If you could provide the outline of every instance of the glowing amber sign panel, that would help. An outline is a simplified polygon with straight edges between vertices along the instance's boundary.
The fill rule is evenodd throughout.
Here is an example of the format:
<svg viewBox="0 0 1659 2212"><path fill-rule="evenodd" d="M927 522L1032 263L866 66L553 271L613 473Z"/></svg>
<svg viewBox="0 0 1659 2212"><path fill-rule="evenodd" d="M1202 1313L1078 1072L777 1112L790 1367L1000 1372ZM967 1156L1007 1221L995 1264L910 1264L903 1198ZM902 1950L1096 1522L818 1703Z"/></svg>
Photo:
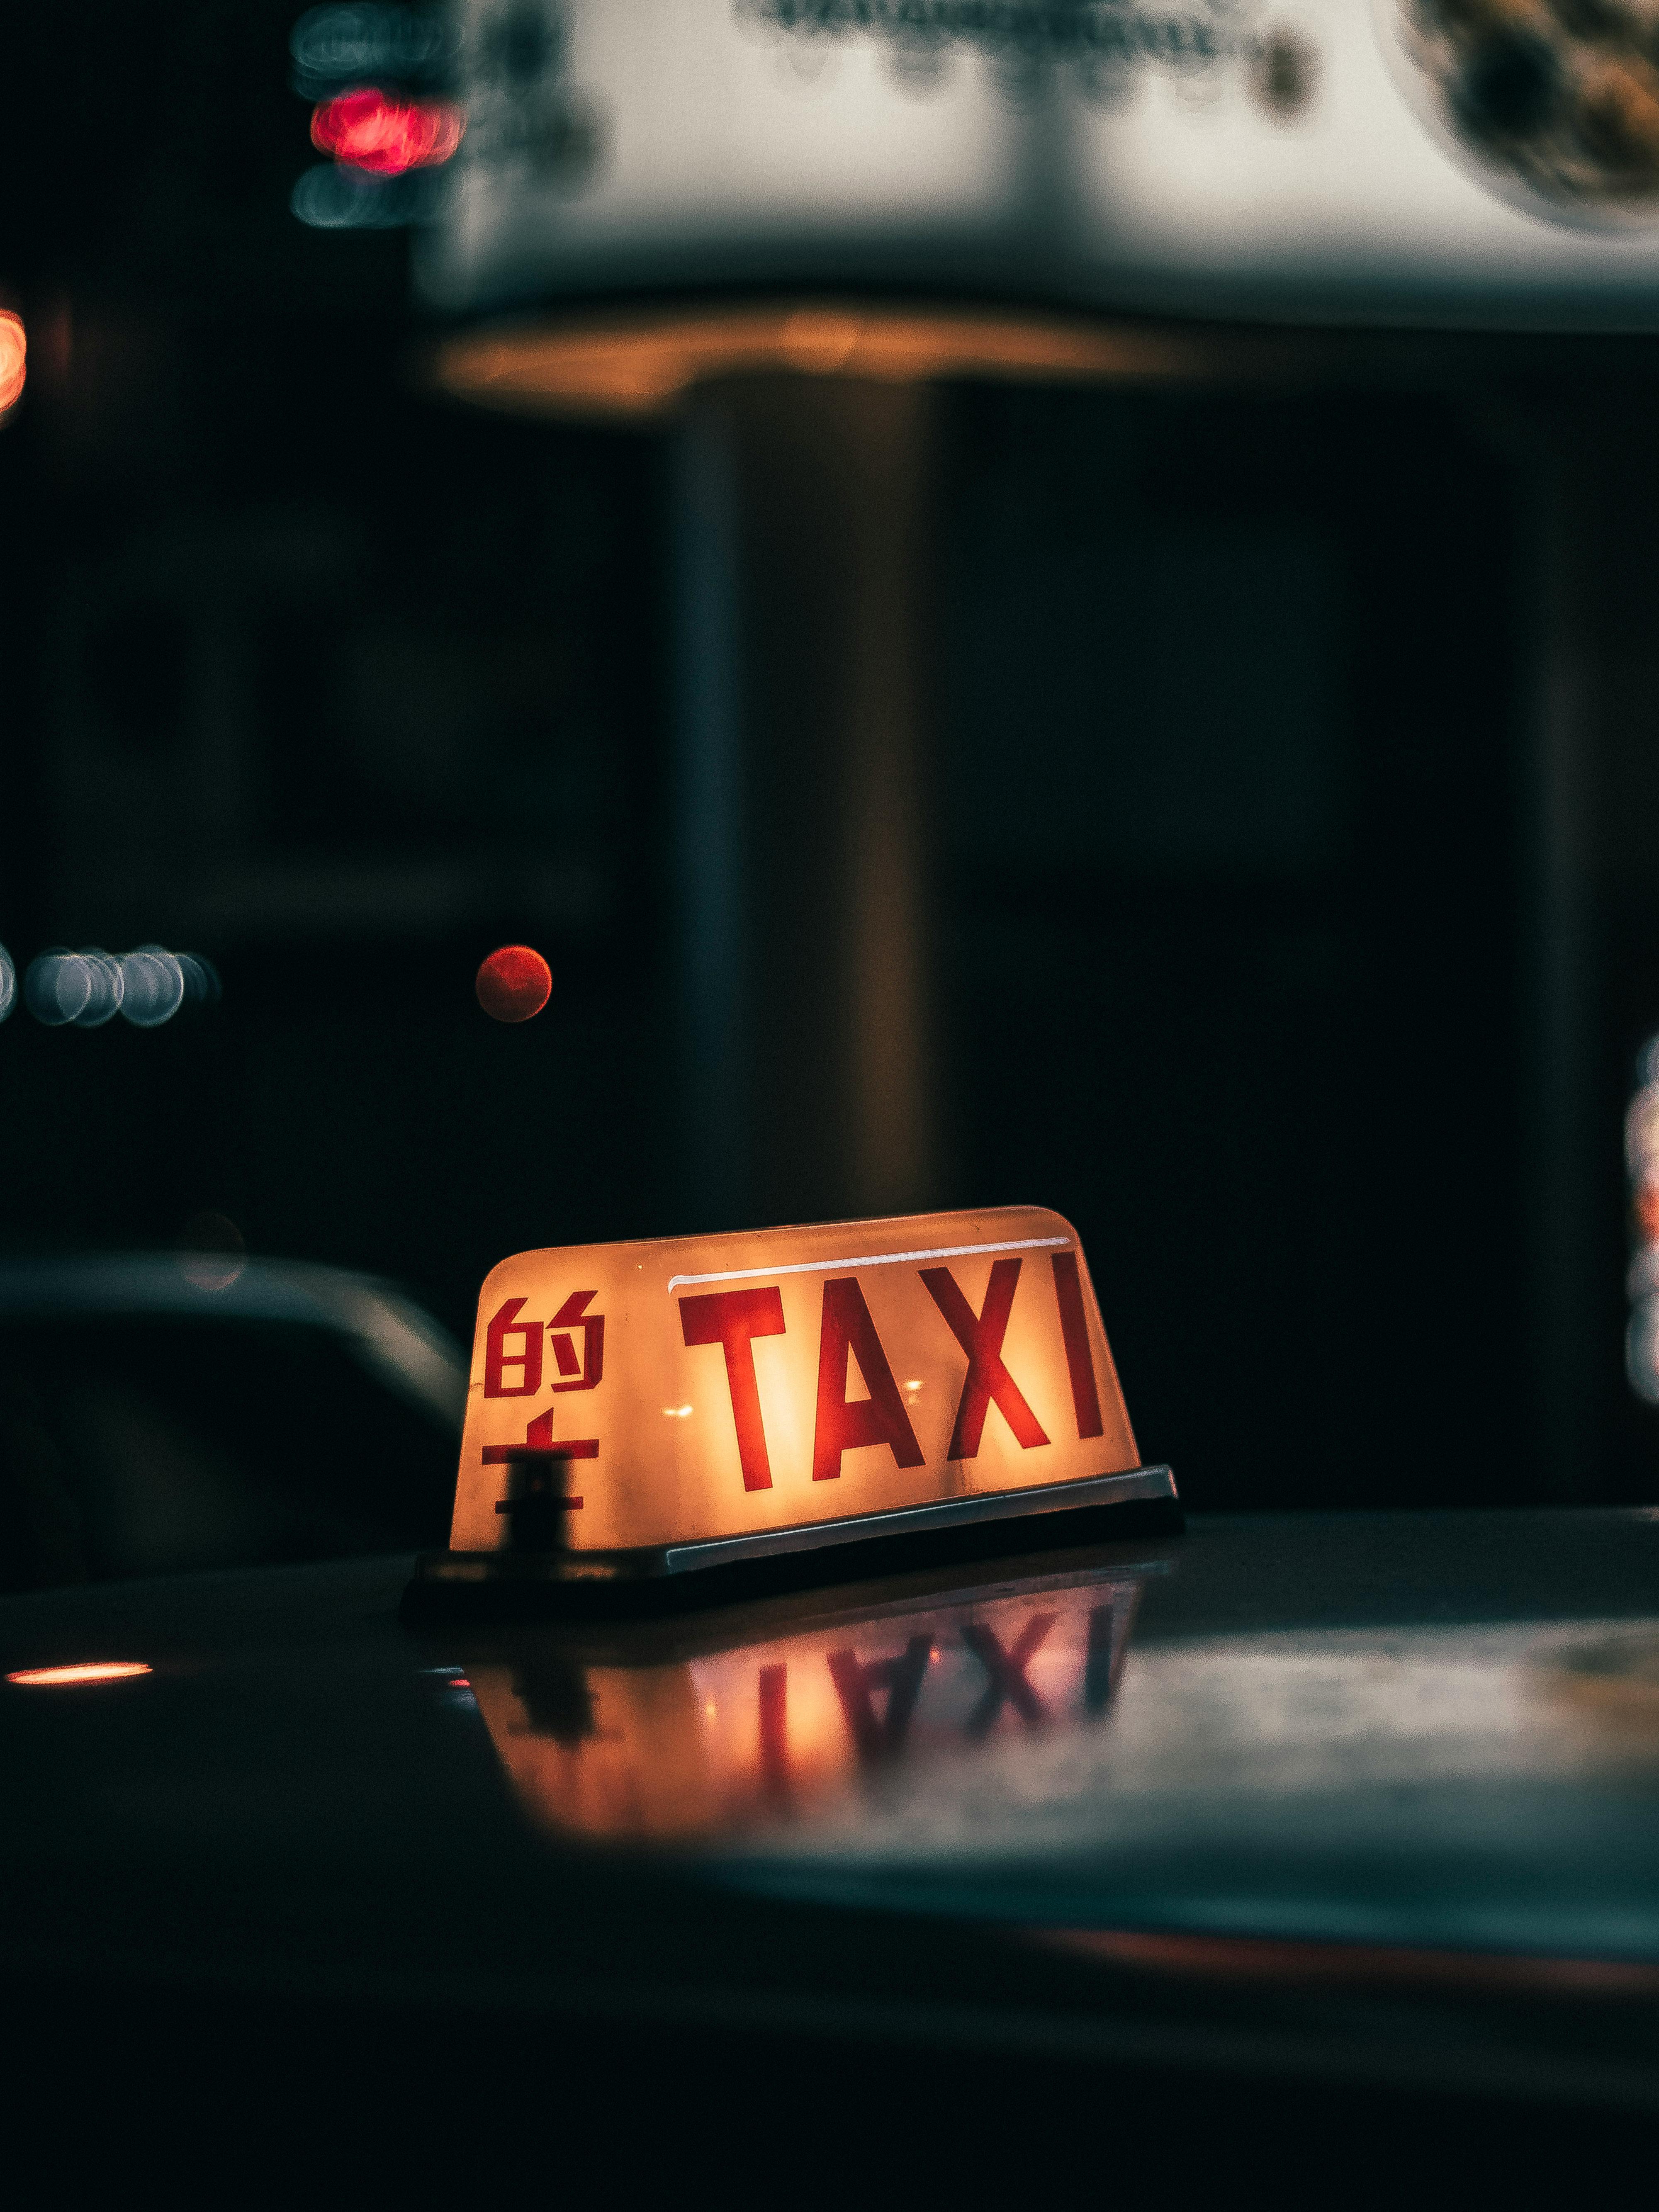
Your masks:
<svg viewBox="0 0 1659 2212"><path fill-rule="evenodd" d="M561 1549L571 1556L640 1552L1085 1480L1137 1468L1138 1454L1078 1237L1063 1218L1040 1208L1012 1208L704 1237L543 1250L515 1255L492 1271L481 1296L451 1545L454 1554Z"/></svg>

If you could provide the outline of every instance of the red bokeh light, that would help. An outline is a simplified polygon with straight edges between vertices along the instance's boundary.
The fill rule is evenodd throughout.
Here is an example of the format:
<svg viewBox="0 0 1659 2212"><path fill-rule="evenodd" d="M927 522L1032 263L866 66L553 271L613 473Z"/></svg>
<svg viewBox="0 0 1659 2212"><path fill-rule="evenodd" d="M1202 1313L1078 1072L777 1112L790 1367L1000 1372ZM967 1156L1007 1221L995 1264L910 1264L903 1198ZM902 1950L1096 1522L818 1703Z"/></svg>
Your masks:
<svg viewBox="0 0 1659 2212"><path fill-rule="evenodd" d="M21 318L11 311L0 311L0 414L9 410L21 395L26 379L27 338Z"/></svg>
<svg viewBox="0 0 1659 2212"><path fill-rule="evenodd" d="M318 106L313 112L311 134L314 145L343 163L374 174L392 175L448 161L456 151L466 125L461 110L446 102L405 100L371 87L354 88Z"/></svg>
<svg viewBox="0 0 1659 2212"><path fill-rule="evenodd" d="M499 948L483 963L477 972L475 987L480 1006L498 1022L515 1023L528 1020L543 1009L551 993L551 972L544 957L527 946L510 945Z"/></svg>

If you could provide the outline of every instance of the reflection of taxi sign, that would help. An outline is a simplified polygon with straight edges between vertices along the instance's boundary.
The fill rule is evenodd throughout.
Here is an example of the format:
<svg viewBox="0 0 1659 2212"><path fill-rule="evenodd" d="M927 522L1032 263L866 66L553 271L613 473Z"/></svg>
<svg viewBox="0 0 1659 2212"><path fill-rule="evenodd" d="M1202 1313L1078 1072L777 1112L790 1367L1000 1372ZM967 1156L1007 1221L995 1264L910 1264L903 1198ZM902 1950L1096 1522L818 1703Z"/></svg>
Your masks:
<svg viewBox="0 0 1659 2212"><path fill-rule="evenodd" d="M737 1632L664 1635L664 1623L629 1623L629 1632L568 1626L484 1630L466 1652L465 1681L520 1802L537 1824L558 1832L662 1840L728 1835L805 1816L823 1820L867 1777L882 1774L888 1813L933 1793L933 1783L1013 1736L1087 1729L1104 1717L1116 1685L1143 1579L1164 1569L1158 1558L1071 1575L1041 1573L1026 1586L1000 1574L988 1590L946 1589L849 1613L842 1591L820 1600L816 1616L777 1618L773 1607L716 1615Z"/></svg>
<svg viewBox="0 0 1659 2212"><path fill-rule="evenodd" d="M1030 1207L709 1237L544 1250L514 1256L494 1269L481 1294L450 1551L422 1560L419 1579L427 1585L512 1580L602 1581L683 1575L868 1538L929 1537L1020 1515L1042 1515L1057 1540L1073 1529L1050 1516L1139 1501L1177 1511L1170 1470L1141 1468L1079 1239L1061 1217Z"/></svg>

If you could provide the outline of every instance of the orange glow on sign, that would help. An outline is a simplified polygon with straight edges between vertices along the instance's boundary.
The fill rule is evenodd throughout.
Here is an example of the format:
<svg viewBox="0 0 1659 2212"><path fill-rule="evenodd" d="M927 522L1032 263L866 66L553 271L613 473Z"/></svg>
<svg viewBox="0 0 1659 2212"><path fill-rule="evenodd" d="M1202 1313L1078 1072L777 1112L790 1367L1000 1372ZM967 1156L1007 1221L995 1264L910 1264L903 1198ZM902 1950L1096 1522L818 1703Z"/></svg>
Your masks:
<svg viewBox="0 0 1659 2212"><path fill-rule="evenodd" d="M447 103L404 101L372 87L352 89L318 106L313 115L312 138L318 149L346 165L378 175L392 175L448 161L457 150L465 128L462 111Z"/></svg>
<svg viewBox="0 0 1659 2212"><path fill-rule="evenodd" d="M22 1686L60 1686L102 1682L149 1674L153 1670L148 1663L134 1662L95 1662L21 1670L8 1674L5 1679L11 1684Z"/></svg>
<svg viewBox="0 0 1659 2212"><path fill-rule="evenodd" d="M456 1553L562 1549L580 1557L696 1542L1098 1477L1138 1468L1136 1447L1077 1234L1057 1213L1010 1208L702 1237L526 1252L494 1269L481 1296L451 1544Z"/></svg>
<svg viewBox="0 0 1659 2212"><path fill-rule="evenodd" d="M13 407L23 390L27 375L27 335L21 318L11 311L0 311L0 414Z"/></svg>
<svg viewBox="0 0 1659 2212"><path fill-rule="evenodd" d="M582 415L660 413L697 384L713 379L771 371L905 383L951 379L1165 381L1212 374L1218 365L1216 345L1196 337L1015 312L804 302L791 306L637 313L472 331L444 342L434 363L438 385L458 397L512 411Z"/></svg>

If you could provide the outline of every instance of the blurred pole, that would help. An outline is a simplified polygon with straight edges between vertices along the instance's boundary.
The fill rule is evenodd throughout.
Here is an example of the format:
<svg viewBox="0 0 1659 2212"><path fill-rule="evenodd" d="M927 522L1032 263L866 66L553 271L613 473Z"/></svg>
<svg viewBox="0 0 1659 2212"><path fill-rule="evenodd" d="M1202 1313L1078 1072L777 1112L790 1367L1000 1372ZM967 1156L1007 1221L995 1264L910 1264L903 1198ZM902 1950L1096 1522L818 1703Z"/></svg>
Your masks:
<svg viewBox="0 0 1659 2212"><path fill-rule="evenodd" d="M782 374L732 381L697 394L678 434L680 870L688 1048L684 1084L698 1129L690 1186L698 1220L725 1224L901 1210L928 1204L938 1185L926 729L929 621L926 506L931 400L924 387Z"/></svg>
<svg viewBox="0 0 1659 2212"><path fill-rule="evenodd" d="M750 1197L748 1102L744 1080L746 974L744 939L745 882L735 490L728 427L718 410L695 398L675 435L672 483L673 609L672 649L676 708L674 806L681 1079L676 1121L680 1135L688 1230L736 1226L746 1219Z"/></svg>
<svg viewBox="0 0 1659 2212"><path fill-rule="evenodd" d="M1571 408L1560 408L1533 444L1542 457L1548 611L1536 796L1542 1100L1551 1139L1542 1249L1553 1430L1561 1492L1587 1498L1653 1498L1656 1485L1655 1416L1632 1393L1623 1361L1631 1222L1621 1126L1636 1074L1634 1052L1659 1026L1659 638L1652 612L1659 594L1659 549L1652 523L1659 495L1659 450L1647 391L1634 380L1626 387L1590 387Z"/></svg>
<svg viewBox="0 0 1659 2212"><path fill-rule="evenodd" d="M1573 558L1575 534L1583 523L1571 494L1571 465L1547 435L1528 441L1530 574L1522 599L1532 645L1530 735L1523 799L1528 1060L1527 1156L1534 1340L1532 1349L1540 1494L1560 1502L1595 1492L1597 1399L1595 1325L1603 1301L1598 1298L1594 1096L1597 1032L1591 1006L1590 911L1587 816L1591 685Z"/></svg>

